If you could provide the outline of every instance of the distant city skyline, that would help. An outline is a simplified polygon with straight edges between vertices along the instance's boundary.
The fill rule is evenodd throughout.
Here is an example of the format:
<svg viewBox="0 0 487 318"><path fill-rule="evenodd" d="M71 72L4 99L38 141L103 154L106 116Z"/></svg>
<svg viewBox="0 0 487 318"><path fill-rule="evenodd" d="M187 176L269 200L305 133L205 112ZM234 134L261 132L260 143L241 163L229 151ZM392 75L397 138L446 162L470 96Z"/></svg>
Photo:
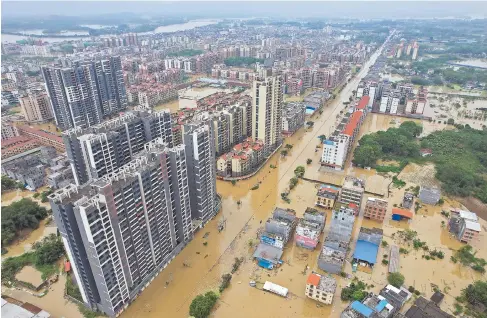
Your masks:
<svg viewBox="0 0 487 318"><path fill-rule="evenodd" d="M470 1L466 2L454 1L404 1L400 2L384 1L371 2L367 1L335 1L325 2L309 1L305 2L289 1L281 1L277 7L273 1L258 2L252 1L148 1L141 2L127 1L96 1L96 12L94 12L92 7L95 1L2 1L2 18L25 16L50 16L54 15L73 16L91 16L111 14L111 15L126 13L153 16L177 16L191 18L220 18L224 17L233 18L251 17L304 18L308 17L333 18L386 19L395 18L427 18L464 17L487 18L487 7L483 1ZM418 5L422 7L418 11Z"/></svg>

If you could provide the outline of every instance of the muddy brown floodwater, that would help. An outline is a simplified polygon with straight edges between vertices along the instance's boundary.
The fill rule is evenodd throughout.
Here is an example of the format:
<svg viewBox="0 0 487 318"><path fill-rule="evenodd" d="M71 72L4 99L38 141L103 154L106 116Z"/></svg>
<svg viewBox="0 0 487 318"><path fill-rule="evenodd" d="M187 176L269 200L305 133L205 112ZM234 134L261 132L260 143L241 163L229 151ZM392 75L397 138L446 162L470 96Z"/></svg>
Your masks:
<svg viewBox="0 0 487 318"><path fill-rule="evenodd" d="M121 317L187 317L190 303L195 296L210 289L217 289L221 275L229 273L235 257L244 257L245 261L233 277L230 288L224 292L213 313L214 317L288 317L295 316L316 317L339 316L338 306L317 307L316 303L303 297L306 277L302 272L307 264L311 269L316 269L318 250L311 252L294 247L293 241L288 244L283 259L291 265L283 265L278 271L268 273L256 267L251 258L253 250L248 245L249 239L255 239L257 230L268 217L276 206L294 208L299 215L308 206L313 206L313 197L316 191L313 184L301 180L300 185L291 192L291 204L286 204L280 199L280 195L288 186L288 182L293 176L293 169L300 164L306 166L306 158L312 159L314 164L307 169L311 171L320 160L320 151L314 152L319 143L318 136L322 134L329 135L333 128L337 116L359 81L367 74L371 61L362 68L357 76L346 85L339 96L325 108L321 115L317 114L312 118L315 126L311 129L303 129L284 141L293 145L288 156L282 159L277 152L256 175L246 181L240 181L233 187L231 183L217 181L217 190L222 196L222 209L217 217L196 234L194 239L129 307ZM290 299L283 299L249 287L248 282L253 278L263 281L269 280L287 287L293 295ZM220 234L217 230L217 224L223 217L227 220L226 227ZM250 190L257 182L260 187L256 190ZM202 238L206 232L210 233L206 239ZM372 62L378 57L376 53L372 58ZM189 262L189 268L182 265ZM314 169L316 175L321 173ZM275 170L269 167L275 165ZM209 242L206 246L202 242Z"/></svg>

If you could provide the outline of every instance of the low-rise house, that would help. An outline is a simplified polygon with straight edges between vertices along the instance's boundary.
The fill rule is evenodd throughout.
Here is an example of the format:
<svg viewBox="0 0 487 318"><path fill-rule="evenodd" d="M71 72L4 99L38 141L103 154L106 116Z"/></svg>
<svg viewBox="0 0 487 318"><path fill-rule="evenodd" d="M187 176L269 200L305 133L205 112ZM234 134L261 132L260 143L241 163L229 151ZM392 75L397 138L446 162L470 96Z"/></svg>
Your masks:
<svg viewBox="0 0 487 318"><path fill-rule="evenodd" d="M329 231L324 241L321 253L318 259L318 265L320 269L333 274L337 274L341 272L348 249L355 220L355 210L350 208L345 205L340 205L339 207L335 207L332 213L332 218Z"/></svg>
<svg viewBox="0 0 487 318"><path fill-rule="evenodd" d="M332 209L334 206L339 192L339 188L329 185L321 185L317 192L316 199L316 205L327 209Z"/></svg>
<svg viewBox="0 0 487 318"><path fill-rule="evenodd" d="M478 239L479 234L481 231L481 227L478 221L478 216L474 213L469 211L459 210L453 211L448 224L448 228L450 233L454 234L456 238L460 241L465 243L469 243L473 240Z"/></svg>
<svg viewBox="0 0 487 318"><path fill-rule="evenodd" d="M357 264L358 268L365 270L372 269L376 262L379 248L381 241L382 241L383 231L382 229L376 228L369 229L361 226L354 253L352 263Z"/></svg>
<svg viewBox="0 0 487 318"><path fill-rule="evenodd" d="M447 313L441 309L438 305L431 301L421 296L421 297L417 298L412 307L405 313L405 317L410 318L432 318L430 317L439 318L454 318L454 316Z"/></svg>
<svg viewBox="0 0 487 318"><path fill-rule="evenodd" d="M392 211L392 220L396 221L400 221L404 219L408 220L408 221L412 219L413 217L413 212L412 214L411 210L398 208L393 208Z"/></svg>
<svg viewBox="0 0 487 318"><path fill-rule="evenodd" d="M265 227L265 231L260 238L260 243L257 247L253 255L254 258L258 260L258 265L265 268L272 269L274 265L278 264L282 255L284 246L290 239L297 222L295 211L288 209L276 208L273 213L273 216L266 221Z"/></svg>
<svg viewBox="0 0 487 318"><path fill-rule="evenodd" d="M414 200L414 194L407 192L406 191L403 198L403 202L402 204L405 209L410 209L412 207Z"/></svg>
<svg viewBox="0 0 487 318"><path fill-rule="evenodd" d="M313 209L308 208L304 214L302 219L300 219L296 227L295 236L296 245L304 248L314 250L319 242L319 238L324 228L326 220L326 214Z"/></svg>
<svg viewBox="0 0 487 318"><path fill-rule="evenodd" d="M384 219L387 212L388 204L389 203L385 200L380 199L376 198L368 198L364 211L364 218L366 218L376 220L382 223Z"/></svg>
<svg viewBox="0 0 487 318"><path fill-rule="evenodd" d="M379 295L383 297L393 306L396 311L400 310L407 301L412 297L412 293L408 291L405 287L397 288L391 285L387 285L380 291Z"/></svg>
<svg viewBox="0 0 487 318"><path fill-rule="evenodd" d="M312 272L308 277L306 285L305 295L309 298L313 299L325 304L332 304L333 299L336 289L337 285L336 281L333 277L329 276L320 275L316 273Z"/></svg>
<svg viewBox="0 0 487 318"><path fill-rule="evenodd" d="M303 127L305 122L305 104L300 102L291 102L284 104L282 116L282 134L286 136L290 136L294 134L297 130Z"/></svg>
<svg viewBox="0 0 487 318"><path fill-rule="evenodd" d="M391 318L397 310L392 304L390 304L386 298L380 295L376 295L371 292L362 302L354 301L341 313L340 317L343 318Z"/></svg>
<svg viewBox="0 0 487 318"><path fill-rule="evenodd" d="M425 204L436 205L440 199L441 197L441 192L439 189L430 187L423 187L423 185L420 189L419 196L420 201Z"/></svg>
<svg viewBox="0 0 487 318"><path fill-rule="evenodd" d="M345 203L353 203L360 207L365 189L365 182L362 180L351 176L347 176L343 185L340 193L340 197L339 201Z"/></svg>

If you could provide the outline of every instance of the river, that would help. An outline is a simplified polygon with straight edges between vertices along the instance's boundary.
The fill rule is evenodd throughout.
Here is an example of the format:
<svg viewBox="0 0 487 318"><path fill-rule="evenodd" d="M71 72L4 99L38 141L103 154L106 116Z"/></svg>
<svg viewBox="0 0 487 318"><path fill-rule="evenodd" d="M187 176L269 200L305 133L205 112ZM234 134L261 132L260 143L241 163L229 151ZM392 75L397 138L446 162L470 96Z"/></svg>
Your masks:
<svg viewBox="0 0 487 318"><path fill-rule="evenodd" d="M213 24L217 24L220 20L192 20L185 23L157 27L154 31L138 33L140 35L145 35L163 33L170 33L188 30ZM82 37L63 37L61 38L53 37L33 38L36 39L40 39L47 42L53 43L67 41L73 41L82 40L84 41L92 39L90 36ZM25 39L30 37L27 35L23 35L1 34L1 43L14 43L21 40ZM30 34L42 34L42 30L25 30L30 32ZM78 33L83 31L78 32L74 31L71 33ZM95 26L100 27L100 24Z"/></svg>

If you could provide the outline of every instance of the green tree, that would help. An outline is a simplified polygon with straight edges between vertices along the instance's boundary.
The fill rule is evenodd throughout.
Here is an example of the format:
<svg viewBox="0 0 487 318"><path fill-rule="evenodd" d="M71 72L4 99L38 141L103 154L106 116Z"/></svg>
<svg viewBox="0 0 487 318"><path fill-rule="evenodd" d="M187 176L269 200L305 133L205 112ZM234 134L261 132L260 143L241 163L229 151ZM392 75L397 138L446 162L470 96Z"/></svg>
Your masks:
<svg viewBox="0 0 487 318"><path fill-rule="evenodd" d="M326 139L326 136L325 135L322 135L318 136L318 138L322 144Z"/></svg>
<svg viewBox="0 0 487 318"><path fill-rule="evenodd" d="M296 176L297 177L303 177L305 172L305 167L303 166L299 166L295 168L294 173Z"/></svg>
<svg viewBox="0 0 487 318"><path fill-rule="evenodd" d="M377 160L381 157L381 146L377 144L367 144L365 145L361 145L355 149L352 162L356 165L367 167L373 166Z"/></svg>
<svg viewBox="0 0 487 318"><path fill-rule="evenodd" d="M389 283L390 284L398 288L399 288L403 285L405 280L404 276L400 273L398 272L394 272L396 273L389 273L387 279Z"/></svg>
<svg viewBox="0 0 487 318"><path fill-rule="evenodd" d="M412 121L405 121L400 125L400 129L406 130L409 133L414 137L417 137L422 134L423 128L421 125L419 125Z"/></svg>
<svg viewBox="0 0 487 318"><path fill-rule="evenodd" d="M203 295L199 295L191 302L190 307L189 314L196 318L205 318L209 316L213 307L218 299L218 295L213 291L209 291Z"/></svg>
<svg viewBox="0 0 487 318"><path fill-rule="evenodd" d="M474 283L467 286L462 292L462 294L470 305L476 306L481 305L487 307L487 282L483 281L475 281Z"/></svg>
<svg viewBox="0 0 487 318"><path fill-rule="evenodd" d="M1 234L2 244L8 244L16 238L18 231L28 228L34 229L38 227L39 221L45 218L48 214L46 209L30 199L25 198L11 204L11 205L2 207L1 220Z"/></svg>

